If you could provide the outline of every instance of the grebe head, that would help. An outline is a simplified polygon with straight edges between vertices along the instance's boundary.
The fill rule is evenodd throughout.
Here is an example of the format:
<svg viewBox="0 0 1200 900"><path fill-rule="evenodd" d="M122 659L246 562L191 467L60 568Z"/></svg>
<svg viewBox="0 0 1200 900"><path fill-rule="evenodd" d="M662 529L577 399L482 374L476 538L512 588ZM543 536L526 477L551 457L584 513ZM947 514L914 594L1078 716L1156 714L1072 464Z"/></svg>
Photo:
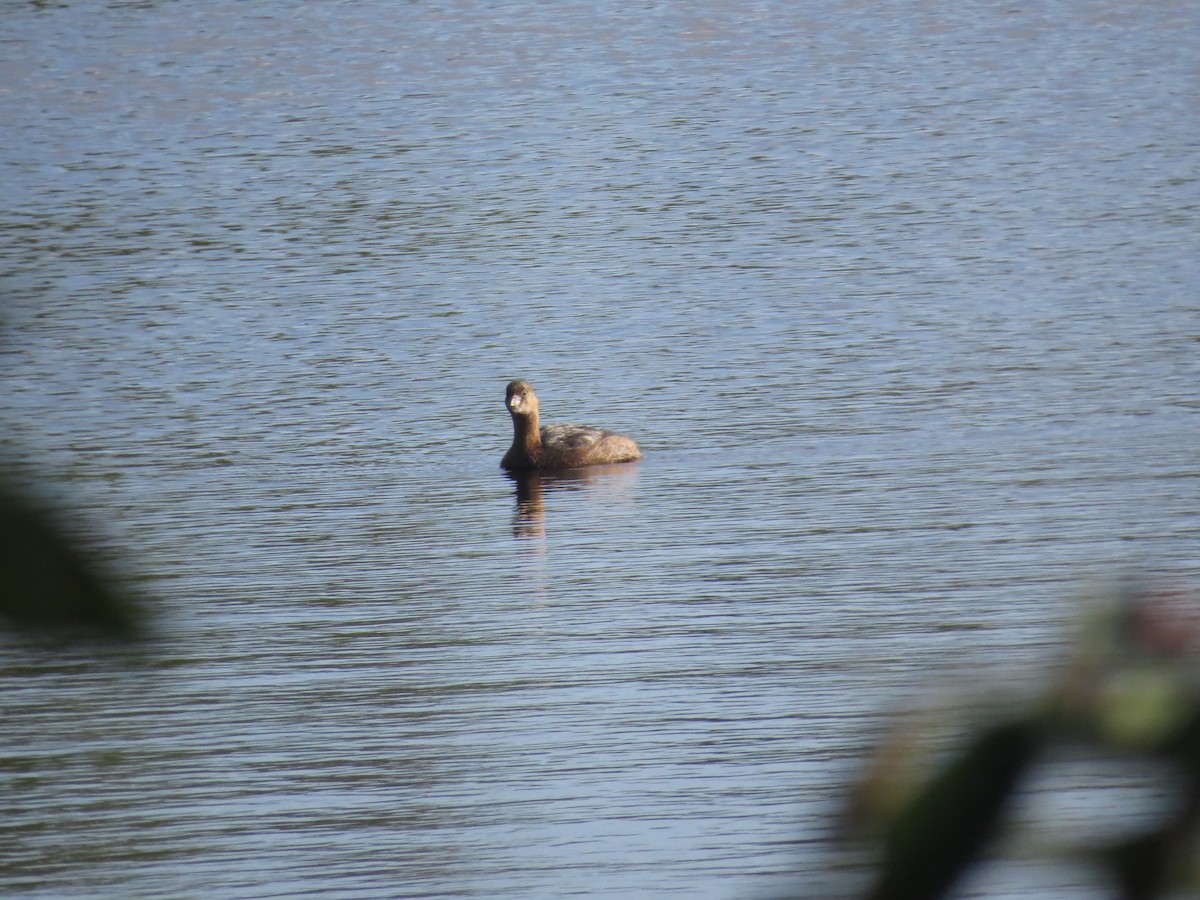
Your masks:
<svg viewBox="0 0 1200 900"><path fill-rule="evenodd" d="M532 385L524 380L514 380L508 384L506 391L506 406L512 415L528 416L536 412L538 408L538 401Z"/></svg>

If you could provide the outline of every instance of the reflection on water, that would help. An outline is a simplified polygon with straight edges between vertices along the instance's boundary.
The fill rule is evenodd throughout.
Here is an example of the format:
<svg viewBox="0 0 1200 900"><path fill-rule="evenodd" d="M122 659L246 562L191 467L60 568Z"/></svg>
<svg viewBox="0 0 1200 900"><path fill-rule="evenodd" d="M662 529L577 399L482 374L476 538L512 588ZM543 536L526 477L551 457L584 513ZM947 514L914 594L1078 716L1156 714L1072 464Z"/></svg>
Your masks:
<svg viewBox="0 0 1200 900"><path fill-rule="evenodd" d="M623 463L597 466L554 473L505 473L515 485L516 509L514 519L514 535L523 538L544 537L546 532L546 494L584 490L598 507L618 501L622 497L629 497L633 490L638 464Z"/></svg>
<svg viewBox="0 0 1200 900"><path fill-rule="evenodd" d="M813 846L874 722L893 694L970 670L1027 670L1056 655L1071 588L1094 568L1136 561L1196 579L1200 172L1192 85L1199 30L1188 4L958 6L844 2L657 5L623 13L586 4L279 4L9 4L0 96L1 444L15 460L46 474L48 499L100 526L95 549L135 567L153 604L156 644L131 665L60 652L13 635L0 642L0 893L51 897L496 895L749 896L822 877ZM514 483L496 467L512 435L494 394L515 370L571 399L571 416L636 435L647 456L636 466ZM987 882L997 896L1098 896L1072 873L1036 870Z"/></svg>

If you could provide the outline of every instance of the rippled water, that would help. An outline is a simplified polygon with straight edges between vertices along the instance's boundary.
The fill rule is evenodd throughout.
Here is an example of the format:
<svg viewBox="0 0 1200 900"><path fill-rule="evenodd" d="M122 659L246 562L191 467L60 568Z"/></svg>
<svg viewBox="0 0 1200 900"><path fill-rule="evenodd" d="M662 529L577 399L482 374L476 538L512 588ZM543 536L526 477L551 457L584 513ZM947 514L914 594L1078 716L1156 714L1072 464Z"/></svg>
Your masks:
<svg viewBox="0 0 1200 900"><path fill-rule="evenodd" d="M1131 563L1195 580L1200 372L1200 143L1193 103L1200 19L1191 4L865 5L835 1L806 4L453 4L9 3L0 44L3 446L20 479L34 477L150 595L159 639L131 657L8 637L0 648L1 893L52 896L756 895L796 884L821 894L830 808L883 708L948 673L1026 670L1054 657L1080 581ZM519 487L497 469L510 436L503 385L517 375L535 382L547 419L588 421L634 433L647 453L641 464ZM1080 874L1010 866L970 889L985 896L1104 896Z"/></svg>

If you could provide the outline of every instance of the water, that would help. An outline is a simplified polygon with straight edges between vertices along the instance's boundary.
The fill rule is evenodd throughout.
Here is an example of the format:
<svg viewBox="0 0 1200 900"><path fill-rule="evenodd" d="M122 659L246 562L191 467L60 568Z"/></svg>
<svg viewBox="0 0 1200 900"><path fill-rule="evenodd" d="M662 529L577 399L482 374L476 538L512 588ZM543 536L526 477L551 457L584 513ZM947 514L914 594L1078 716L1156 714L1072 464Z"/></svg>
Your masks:
<svg viewBox="0 0 1200 900"><path fill-rule="evenodd" d="M896 4L602 5L86 3L7 5L1 57L4 449L15 472L76 513L76 527L150 594L159 639L131 657L10 636L0 650L4 843L0 889L32 896L760 895L795 883L822 894L831 810L882 709L969 670L1002 678L1055 659L1080 581L1133 564L1196 580L1199 142L1192 101L1200 23L1190 4L920 7ZM634 433L648 454L640 464L519 490L497 467L510 436L502 389L518 375L538 386L546 419L595 423ZM972 896L1104 896L1082 872L1014 865L971 884Z"/></svg>

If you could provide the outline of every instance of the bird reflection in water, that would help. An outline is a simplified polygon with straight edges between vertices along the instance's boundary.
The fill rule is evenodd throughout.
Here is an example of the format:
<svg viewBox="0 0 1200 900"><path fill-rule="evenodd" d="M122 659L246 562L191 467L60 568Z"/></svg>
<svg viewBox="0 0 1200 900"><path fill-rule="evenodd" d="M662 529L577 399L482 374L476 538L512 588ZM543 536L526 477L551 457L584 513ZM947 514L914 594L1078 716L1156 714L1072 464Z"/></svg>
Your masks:
<svg viewBox="0 0 1200 900"><path fill-rule="evenodd" d="M505 473L514 482L516 503L513 531L517 538L538 538L545 536L545 498L548 494L576 491L599 491L605 494L626 489L632 482L636 468L626 464L612 464L555 472Z"/></svg>

